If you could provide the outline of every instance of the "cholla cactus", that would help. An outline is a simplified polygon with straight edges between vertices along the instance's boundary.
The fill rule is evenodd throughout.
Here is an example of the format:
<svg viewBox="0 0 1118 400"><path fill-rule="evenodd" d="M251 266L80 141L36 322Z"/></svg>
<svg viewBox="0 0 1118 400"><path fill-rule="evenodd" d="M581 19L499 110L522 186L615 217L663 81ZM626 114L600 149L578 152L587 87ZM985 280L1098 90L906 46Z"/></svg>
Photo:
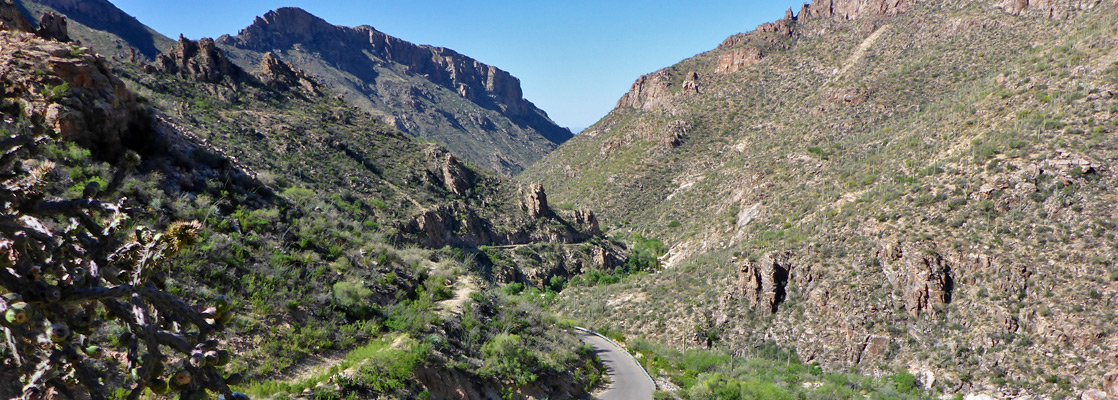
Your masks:
<svg viewBox="0 0 1118 400"><path fill-rule="evenodd" d="M122 201L115 203L94 199L101 188L86 188L81 199L53 199L41 191L55 165L32 157L38 145L51 139L45 135L27 134L0 138L0 264L0 341L0 368L18 372L21 382L0 382L0 398L7 390L21 390L10 395L31 399L43 398L53 391L64 397L106 398L106 383L126 383L131 389L129 399L139 398L147 388L157 394L177 393L182 398L204 398L208 389L229 398L244 396L230 392L220 367L229 361L229 355L210 337L231 318L227 299L215 299L213 306L190 305L160 289L161 266L167 258L198 241L199 222L178 222L161 233L140 227L123 233L129 213ZM94 343L93 332L111 319L125 329L112 353L119 362L98 362L107 352L102 343Z"/></svg>

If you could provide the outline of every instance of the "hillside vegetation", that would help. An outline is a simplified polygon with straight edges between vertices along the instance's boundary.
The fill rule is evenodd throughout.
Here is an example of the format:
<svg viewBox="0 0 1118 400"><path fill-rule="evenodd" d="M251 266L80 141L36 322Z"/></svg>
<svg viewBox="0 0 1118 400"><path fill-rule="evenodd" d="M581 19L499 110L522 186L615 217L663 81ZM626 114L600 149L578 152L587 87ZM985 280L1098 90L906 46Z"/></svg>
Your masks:
<svg viewBox="0 0 1118 400"><path fill-rule="evenodd" d="M369 26L347 27L334 25L301 9L287 7L268 12L234 36L224 35L216 41L233 61L247 69L255 69L269 52L316 77L347 101L379 117L401 131L422 139L436 142L452 150L466 161L506 175L518 173L571 137L571 132L551 121L545 112L524 98L518 79L507 72L446 48L414 44L381 32Z"/></svg>
<svg viewBox="0 0 1118 400"><path fill-rule="evenodd" d="M558 306L566 315L680 348L750 349L768 341L793 349L803 362L818 362L825 371L910 372L934 392L1071 395L1114 385L1118 286L1114 164L1118 156L1118 24L1118 5L1110 1L1030 4L931 0L890 2L831 1L814 4L749 33L732 36L715 49L638 79L610 114L519 177L525 181L542 181L554 201L598 210L608 232L656 237L669 247L659 272L563 293Z"/></svg>
<svg viewBox="0 0 1118 400"><path fill-rule="evenodd" d="M92 398L131 397L170 390L184 398L203 398L205 390L231 396L226 386L257 396L281 396L417 398L462 393L473 397L582 396L600 380L600 365L563 323L523 298L492 289L500 282L541 288L587 270L610 270L627 259L623 247L600 236L592 212L550 210L542 188L518 186L490 173L469 168L437 145L419 142L334 97L311 77L277 60L252 74L233 65L208 41L181 41L152 64L117 62L115 69L88 48L41 38L28 33L0 31L5 186L20 202L5 202L6 229L0 245L13 268L0 276L6 313L25 301L31 314L0 323L6 335L0 353L19 370L0 370L0 397L85 396L74 385L87 387ZM212 363L181 346L182 354L134 346L152 324L200 343L194 352L218 347L230 351L230 363ZM160 256L118 254L89 260L66 244L119 243L126 249L164 243L152 231L190 242ZM171 311L155 307L133 324L111 299L90 302L82 287L91 285L96 296L153 298L156 305L173 304ZM33 204L69 204L89 200L113 206L108 215L52 214ZM45 232L34 249L23 246L25 232ZM24 350L42 348L47 369ZM56 267L50 251L65 252L70 259ZM40 295L41 286L56 288L60 296ZM68 331L62 334L58 318L71 318ZM103 353L82 352L93 343L104 349ZM31 256L48 261L44 266L30 266ZM223 311L208 310L219 299ZM37 220L20 216L35 211Z"/></svg>
<svg viewBox="0 0 1118 400"><path fill-rule="evenodd" d="M332 93L408 135L439 144L472 165L505 175L518 173L574 135L568 130L555 124L546 113L524 98L519 79L495 66L488 65L450 49L414 44L378 31L368 26L350 27L336 26L301 9L286 7L265 13L235 35L224 35L216 41L232 62L247 70L258 70L269 53L303 70L330 89ZM44 14L57 13L66 16L71 38L109 58L112 65L121 62L151 62L174 46L174 41L137 20L106 0L12 0L31 21L39 21Z"/></svg>

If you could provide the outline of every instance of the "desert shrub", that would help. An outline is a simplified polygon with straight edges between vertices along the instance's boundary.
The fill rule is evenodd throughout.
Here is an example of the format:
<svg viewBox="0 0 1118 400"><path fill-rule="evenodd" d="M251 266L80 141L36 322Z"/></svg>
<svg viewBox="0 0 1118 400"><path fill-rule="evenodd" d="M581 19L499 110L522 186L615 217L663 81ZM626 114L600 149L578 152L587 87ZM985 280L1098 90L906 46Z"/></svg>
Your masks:
<svg viewBox="0 0 1118 400"><path fill-rule="evenodd" d="M335 305L350 317L357 319L369 319L380 313L372 299L373 291L360 282L340 281L333 285L333 297Z"/></svg>
<svg viewBox="0 0 1118 400"><path fill-rule="evenodd" d="M895 386L897 391L901 393L915 393L919 388L917 384L915 376L905 371L901 371L890 378Z"/></svg>
<svg viewBox="0 0 1118 400"><path fill-rule="evenodd" d="M519 335L502 333L490 339L482 348L485 366L482 370L483 375L503 380L519 386L523 386L536 380L538 376L532 372L532 368L537 362L536 357Z"/></svg>
<svg viewBox="0 0 1118 400"><path fill-rule="evenodd" d="M453 292L448 285L449 281L447 277L439 275L429 277L425 282L424 286L428 295L429 295L432 301L439 301L449 299L453 297Z"/></svg>

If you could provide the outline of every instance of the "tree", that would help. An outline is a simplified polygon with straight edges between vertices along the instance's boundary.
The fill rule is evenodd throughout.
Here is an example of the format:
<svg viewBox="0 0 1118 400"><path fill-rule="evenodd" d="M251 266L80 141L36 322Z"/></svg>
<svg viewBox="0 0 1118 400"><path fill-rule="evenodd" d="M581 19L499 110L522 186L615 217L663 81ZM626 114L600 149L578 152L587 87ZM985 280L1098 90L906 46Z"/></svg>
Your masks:
<svg viewBox="0 0 1118 400"><path fill-rule="evenodd" d="M132 152L125 156L112 182L103 187L95 181L86 186L80 198L59 199L42 189L50 183L55 164L38 156L39 146L58 139L36 126L6 124L0 128L15 128L21 134L0 136L0 266L0 314L5 315L0 321L0 361L0 397L43 398L52 391L69 398L87 393L93 399L106 399L105 384L122 384L131 387L128 399L137 399L147 387L158 395L177 391L181 398L203 398L207 389L231 397L235 396L227 386L240 376L224 377L218 368L229 361L229 353L216 347L218 342L210 337L232 318L227 298L217 298L209 308L188 304L163 290L165 273L160 269L166 259L196 242L201 225L197 222L175 222L162 233L132 224L125 198L115 203L96 199L117 188L129 169L139 163L139 156ZM113 324L123 331L113 345L95 341ZM101 359L104 345L124 355L122 364ZM18 382L7 374L18 374Z"/></svg>

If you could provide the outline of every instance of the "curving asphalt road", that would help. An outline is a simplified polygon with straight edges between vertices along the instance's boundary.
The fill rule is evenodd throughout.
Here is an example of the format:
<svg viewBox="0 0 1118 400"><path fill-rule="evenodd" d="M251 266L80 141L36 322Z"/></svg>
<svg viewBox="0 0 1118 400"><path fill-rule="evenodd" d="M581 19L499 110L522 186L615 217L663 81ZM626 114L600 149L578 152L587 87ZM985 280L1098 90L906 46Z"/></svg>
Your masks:
<svg viewBox="0 0 1118 400"><path fill-rule="evenodd" d="M579 331L580 338L586 343L592 346L595 352L601 359L611 380L610 387L597 398L603 400L651 400L655 387L638 363L626 353L606 340L594 335Z"/></svg>

